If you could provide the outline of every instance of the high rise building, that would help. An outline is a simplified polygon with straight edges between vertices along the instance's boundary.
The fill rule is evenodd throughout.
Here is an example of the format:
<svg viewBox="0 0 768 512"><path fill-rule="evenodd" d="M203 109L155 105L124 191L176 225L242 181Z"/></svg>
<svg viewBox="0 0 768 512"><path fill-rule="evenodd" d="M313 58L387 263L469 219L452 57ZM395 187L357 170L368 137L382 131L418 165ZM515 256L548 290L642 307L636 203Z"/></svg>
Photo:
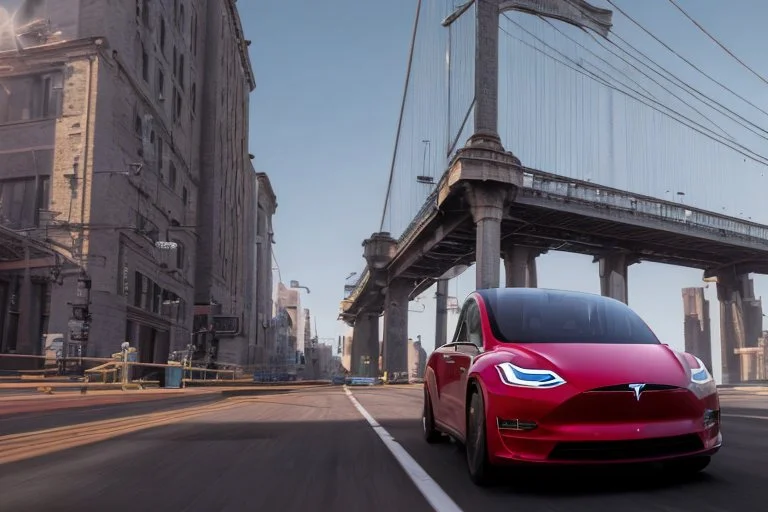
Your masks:
<svg viewBox="0 0 768 512"><path fill-rule="evenodd" d="M704 294L704 288L683 288L682 293L684 312L684 329L685 351L695 355L703 361L708 369L712 372L712 354L709 303Z"/></svg>
<svg viewBox="0 0 768 512"><path fill-rule="evenodd" d="M254 172L248 152L248 96L256 85L235 0L143 0L112 2L100 0L8 0L0 8L0 243L9 249L0 252L0 352L39 353L42 333L63 333L70 339L82 342L86 355L104 357L116 352L126 339L138 348L140 362L164 362L169 354L196 340L204 356L232 364L244 364L258 336L268 336L269 318L255 325L245 321L255 302L269 303L268 287L257 284L269 262L258 266L257 236L265 236L265 246L271 245L271 217L277 206L267 178ZM216 335L194 334L213 323Z"/></svg>

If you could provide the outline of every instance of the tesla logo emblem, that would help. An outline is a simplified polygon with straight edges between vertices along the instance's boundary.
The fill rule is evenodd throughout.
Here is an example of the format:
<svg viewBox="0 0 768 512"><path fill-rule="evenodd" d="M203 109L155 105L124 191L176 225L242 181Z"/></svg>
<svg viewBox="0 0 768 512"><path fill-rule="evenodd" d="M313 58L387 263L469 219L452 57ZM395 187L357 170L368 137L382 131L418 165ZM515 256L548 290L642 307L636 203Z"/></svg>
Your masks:
<svg viewBox="0 0 768 512"><path fill-rule="evenodd" d="M637 401L641 400L640 399L640 396L644 387L647 385L645 384L629 384L628 387L633 390Z"/></svg>

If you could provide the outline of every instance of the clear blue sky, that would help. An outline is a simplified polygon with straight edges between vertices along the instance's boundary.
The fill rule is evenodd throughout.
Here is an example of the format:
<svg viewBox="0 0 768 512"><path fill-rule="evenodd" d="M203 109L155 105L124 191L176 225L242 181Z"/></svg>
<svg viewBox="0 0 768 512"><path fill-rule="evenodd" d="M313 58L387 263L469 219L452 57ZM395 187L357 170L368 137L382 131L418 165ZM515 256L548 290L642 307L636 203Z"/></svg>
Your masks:
<svg viewBox="0 0 768 512"><path fill-rule="evenodd" d="M251 50L258 86L251 99L251 148L258 171L268 172L279 199L275 221L276 253L283 281L298 280L313 291L302 299L316 317L319 337L334 337L347 331L336 319L345 276L363 268L361 241L378 228L393 146L416 0L369 2L356 0L310 1L264 0L239 4L247 37L254 41ZM617 4L702 68L768 111L768 86L741 69L665 0L634 1L615 0ZM630 305L644 316L664 342L683 348L681 287L702 285L699 270L644 263L630 267ZM768 16L768 1L738 0L735 7L717 0L678 0L680 4L752 67L767 76L768 68L761 50L768 46L764 23ZM539 259L539 286L599 292L597 269L590 258L552 252ZM750 111L699 78L662 48L641 35L617 14L614 21L616 32L671 69L741 113ZM432 290L424 294L425 312L410 314L410 336L422 335L428 351L434 344L434 303ZM723 189L723 205L747 201L750 214L768 219L768 203L753 200L768 191L752 179L743 196ZM719 366L719 314L713 285L707 290L712 306L715 368ZM475 284L471 269L451 284L450 293L463 299ZM756 277L756 295L768 291L768 278ZM768 116L749 115L751 119L768 128ZM718 190L710 188L708 196L717 202ZM754 143L752 147L768 154L768 147ZM681 169L691 177L697 169Z"/></svg>

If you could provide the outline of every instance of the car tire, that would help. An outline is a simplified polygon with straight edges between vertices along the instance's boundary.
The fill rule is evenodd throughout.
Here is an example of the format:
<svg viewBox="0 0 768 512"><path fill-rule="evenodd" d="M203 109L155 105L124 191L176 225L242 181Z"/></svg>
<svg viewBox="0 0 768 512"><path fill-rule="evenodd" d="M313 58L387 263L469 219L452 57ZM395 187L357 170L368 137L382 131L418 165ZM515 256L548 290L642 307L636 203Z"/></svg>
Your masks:
<svg viewBox="0 0 768 512"><path fill-rule="evenodd" d="M431 399L428 391L425 386L424 395L424 401L422 418L423 432L424 438L427 443L433 444L441 441L443 437L442 433L436 429Z"/></svg>
<svg viewBox="0 0 768 512"><path fill-rule="evenodd" d="M672 461L667 464L667 471L676 475L684 476L691 475L701 472L711 463L711 456L701 456L699 457L694 457Z"/></svg>
<svg viewBox="0 0 768 512"><path fill-rule="evenodd" d="M487 436L485 410L482 394L476 389L471 394L468 401L466 439L465 445L468 470L472 482L479 486L486 486L492 483L496 472L489 461L487 445Z"/></svg>

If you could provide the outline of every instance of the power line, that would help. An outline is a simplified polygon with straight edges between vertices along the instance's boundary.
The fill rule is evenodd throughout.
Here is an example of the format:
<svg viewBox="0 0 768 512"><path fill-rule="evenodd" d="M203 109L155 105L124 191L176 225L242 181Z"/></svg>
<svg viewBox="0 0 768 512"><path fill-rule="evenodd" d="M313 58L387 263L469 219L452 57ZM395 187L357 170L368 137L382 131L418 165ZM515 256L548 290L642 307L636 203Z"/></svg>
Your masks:
<svg viewBox="0 0 768 512"><path fill-rule="evenodd" d="M676 8L689 20L722 49L729 55L745 68L766 84L768 84L768 80L744 62L728 48L709 32L698 22L691 16L674 0L669 0L670 3Z"/></svg>
<svg viewBox="0 0 768 512"><path fill-rule="evenodd" d="M680 54L646 28L631 16L615 4L614 0L605 0L611 5L620 13L644 32L660 44L673 54L686 63L702 75L711 81L759 111L768 116L768 112L758 106L713 77L704 71L685 57Z"/></svg>
<svg viewBox="0 0 768 512"><path fill-rule="evenodd" d="M700 115L717 129L721 131L725 137L734 138L705 114L664 86L656 80L638 68L632 63L620 56L608 50L612 54L630 66L684 104ZM541 16L539 17L556 31L580 47L607 64L612 68L620 73L638 86L647 93L652 95L653 94L632 78L625 72L615 66L606 59L600 56L575 39L566 34L558 28L549 20ZM597 40L589 31L585 32Z"/></svg>
<svg viewBox="0 0 768 512"><path fill-rule="evenodd" d="M611 39L607 39L611 45L644 66L655 74L684 91L695 97L705 105L717 111L756 135L767 140L768 131L760 126L694 87L687 84L673 73L656 62L646 54L617 34L611 34L644 59L641 59L631 53ZM608 47L598 38L588 32L589 36L607 51L625 60ZM661 70L663 74L655 69L650 64Z"/></svg>
<svg viewBox="0 0 768 512"><path fill-rule="evenodd" d="M610 44L628 56L640 63L659 76L681 89L686 90L695 96L703 103L740 124L738 119L767 135L768 131L709 96L696 88L689 85L672 72L656 62L650 57L612 30L611 34L643 59L638 58L619 45L612 39L605 38ZM602 41L588 30L583 29L591 38L607 51L614 54ZM565 0L580 11L583 15L593 20L596 19L588 12L583 10L581 6L573 3L569 0ZM759 111L768 115L768 113L731 90L734 95ZM647 63L649 63L661 70L666 76ZM708 100L710 104L705 103L701 98ZM756 134L755 131L745 126L749 130ZM711 104L717 105L717 109ZM632 21L640 26L636 21ZM662 45L665 43L659 41ZM724 110L731 115L726 114ZM641 25L641 29L645 30Z"/></svg>
<svg viewBox="0 0 768 512"><path fill-rule="evenodd" d="M658 102L623 84L622 85L638 96L645 97L648 101L644 101L607 81L593 72L585 69L580 69L581 65L568 56L556 49L527 30L504 14L509 21L548 48L572 63L573 65L565 63L530 44L514 36L502 27L499 28L511 38L515 39L561 64L583 75L596 81L602 85L616 91L637 101L712 140L737 152L743 156L762 165L768 165L768 158L755 152L735 141L722 141L723 137L716 134L707 128L670 107ZM688 122L683 121L647 102L654 102Z"/></svg>

